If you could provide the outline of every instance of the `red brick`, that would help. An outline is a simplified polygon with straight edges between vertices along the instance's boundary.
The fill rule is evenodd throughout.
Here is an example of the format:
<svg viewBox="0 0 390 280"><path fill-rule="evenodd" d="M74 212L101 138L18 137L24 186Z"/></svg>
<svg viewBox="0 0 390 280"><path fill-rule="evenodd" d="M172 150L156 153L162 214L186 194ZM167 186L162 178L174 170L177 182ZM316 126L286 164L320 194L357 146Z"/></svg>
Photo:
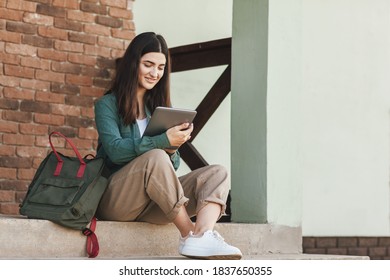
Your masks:
<svg viewBox="0 0 390 280"><path fill-rule="evenodd" d="M96 37L95 35L91 35L75 33L69 33L69 41L77 42L82 43L94 45L96 42Z"/></svg>
<svg viewBox="0 0 390 280"><path fill-rule="evenodd" d="M38 57L21 57L20 64L22 66L33 68L37 68L39 69L46 70L50 69L50 61L37 58Z"/></svg>
<svg viewBox="0 0 390 280"><path fill-rule="evenodd" d="M56 72L64 73L68 73L79 74L81 71L81 67L78 65L72 63L68 63L52 62L52 66L51 69Z"/></svg>
<svg viewBox="0 0 390 280"><path fill-rule="evenodd" d="M117 8L111 7L109 10L109 14L110 16L119 18L124 19L129 19L127 20L133 19L133 15L132 11L125 8Z"/></svg>
<svg viewBox="0 0 390 280"><path fill-rule="evenodd" d="M124 21L123 27L123 31L127 31L128 33L128 30L135 31L136 27L135 29L135 25L134 21ZM126 45L128 45L127 43Z"/></svg>
<svg viewBox="0 0 390 280"><path fill-rule="evenodd" d="M106 36L110 36L111 32L111 28L106 26L99 25L93 24L85 24L84 26L84 30L86 33L100 35Z"/></svg>
<svg viewBox="0 0 390 280"><path fill-rule="evenodd" d="M7 190L26 191L28 186L28 182L20 180L14 181L16 180L0 180L0 189Z"/></svg>
<svg viewBox="0 0 390 280"><path fill-rule="evenodd" d="M95 20L95 14L84 12L77 10L71 11L73 10L69 10L67 15L67 19L77 21L93 23Z"/></svg>
<svg viewBox="0 0 390 280"><path fill-rule="evenodd" d="M18 100L3 98L1 99L0 100L0 109L7 109L18 110L19 108L19 102Z"/></svg>
<svg viewBox="0 0 390 280"><path fill-rule="evenodd" d="M0 206L0 213L6 215L15 215L19 214L19 203L1 203Z"/></svg>
<svg viewBox="0 0 390 280"><path fill-rule="evenodd" d="M303 249L303 253L308 254L326 254L326 249L324 248L308 248L304 250Z"/></svg>
<svg viewBox="0 0 390 280"><path fill-rule="evenodd" d="M90 128L86 128L80 127L79 130L79 137L82 139L86 139L97 140L98 138L98 134L96 129Z"/></svg>
<svg viewBox="0 0 390 280"><path fill-rule="evenodd" d="M354 237L339 237L338 240L338 247L357 247L358 245L358 238Z"/></svg>
<svg viewBox="0 0 390 280"><path fill-rule="evenodd" d="M25 112L13 111L5 110L7 111L3 111L3 118L4 120L13 121L20 123L27 123L32 121L32 114L29 112Z"/></svg>
<svg viewBox="0 0 390 280"><path fill-rule="evenodd" d="M83 107L82 109L81 107L81 115L82 117L86 117L92 119L95 117L94 110L93 108L87 108Z"/></svg>
<svg viewBox="0 0 390 280"><path fill-rule="evenodd" d="M17 55L12 54L0 53L0 61L5 64L10 64L19 65L19 56ZM0 39L1 41L1 37Z"/></svg>
<svg viewBox="0 0 390 280"><path fill-rule="evenodd" d="M32 159L31 158L27 158L13 157L1 157L0 160L0 166L4 167L13 168L27 168L31 167L32 161Z"/></svg>
<svg viewBox="0 0 390 280"><path fill-rule="evenodd" d="M49 133L55 131L57 131L61 133L67 137L69 138L73 138L77 136L77 128L69 127L62 126L60 127L51 126L50 129ZM66 146L65 145L64 141L62 147ZM56 138L61 139L63 138L58 138L58 137Z"/></svg>
<svg viewBox="0 0 390 280"><path fill-rule="evenodd" d="M57 125L59 126L64 124L65 120L64 116L55 115L45 114L41 114L35 113L34 116L34 121L37 123L42 124Z"/></svg>
<svg viewBox="0 0 390 280"><path fill-rule="evenodd" d="M111 58L111 50L108 48L101 47L88 45L85 45L85 54L93 56L99 56L107 58Z"/></svg>
<svg viewBox="0 0 390 280"><path fill-rule="evenodd" d="M107 26L113 28L118 28L122 27L123 23L121 19L113 18L112 17L100 16L98 15L96 18L96 23L102 25Z"/></svg>
<svg viewBox="0 0 390 280"><path fill-rule="evenodd" d="M97 62L97 58L95 56L79 55L81 54L70 53L68 56L68 58L69 62L81 64L92 66L95 66Z"/></svg>
<svg viewBox="0 0 390 280"><path fill-rule="evenodd" d="M98 45L101 46L105 47L118 49L122 50L124 49L123 40L113 38L105 37L99 37L98 41Z"/></svg>
<svg viewBox="0 0 390 280"><path fill-rule="evenodd" d="M25 13L23 17L23 21L27 23L29 23L37 25L53 25L54 19L53 21L53 17L49 16L46 16L35 13L35 11L32 13Z"/></svg>
<svg viewBox="0 0 390 280"><path fill-rule="evenodd" d="M12 145L0 145L0 156L4 157L5 156L14 156L15 154L15 147Z"/></svg>
<svg viewBox="0 0 390 280"><path fill-rule="evenodd" d="M4 134L3 137L3 143L6 144L19 145L23 145L28 146L33 144L35 139L35 137L31 135L22 135L8 134Z"/></svg>
<svg viewBox="0 0 390 280"><path fill-rule="evenodd" d="M27 100L33 100L34 98L34 91L26 89L22 89L7 87L8 88L4 88L4 97L9 98Z"/></svg>
<svg viewBox="0 0 390 280"><path fill-rule="evenodd" d="M66 11L63 7L44 5L38 4L37 6L36 13L46 15L53 17L60 18L64 18L66 15Z"/></svg>
<svg viewBox="0 0 390 280"><path fill-rule="evenodd" d="M55 115L72 116L80 117L80 108L79 106L75 106L62 104L52 104L51 109L51 113Z"/></svg>
<svg viewBox="0 0 390 280"><path fill-rule="evenodd" d="M64 82L65 80L65 74L60 73L56 73L51 71L37 70L36 73L36 78L40 80L46 81L59 82Z"/></svg>
<svg viewBox="0 0 390 280"><path fill-rule="evenodd" d="M15 201L15 191L7 190L0 190L0 202L11 202Z"/></svg>
<svg viewBox="0 0 390 280"><path fill-rule="evenodd" d="M42 48L52 48L53 46L53 39L43 37L39 37L35 35L34 36L30 35L23 35L22 39L22 43L25 44L34 46Z"/></svg>
<svg viewBox="0 0 390 280"><path fill-rule="evenodd" d="M36 34L37 32L37 26L31 24L19 22L14 22L10 21L6 23L6 30L13 32L28 34Z"/></svg>
<svg viewBox="0 0 390 280"><path fill-rule="evenodd" d="M92 107L94 104L94 100L92 97L86 96L66 96L66 104L71 105L78 105L82 104L85 107Z"/></svg>
<svg viewBox="0 0 390 280"><path fill-rule="evenodd" d="M317 237L316 243L318 248L332 248L337 247L337 238L333 237Z"/></svg>
<svg viewBox="0 0 390 280"><path fill-rule="evenodd" d="M64 93L70 95L75 95L80 93L80 90L78 86L68 84L58 83L52 83L51 87L51 91L53 92L60 93Z"/></svg>
<svg viewBox="0 0 390 280"><path fill-rule="evenodd" d="M34 79L22 79L20 82L20 87L30 89L38 90L42 90L46 91L50 89L50 82L36 80ZM36 99L38 94L38 93L36 93L35 96Z"/></svg>
<svg viewBox="0 0 390 280"><path fill-rule="evenodd" d="M16 78L16 77L11 79L8 77L4 75L0 75L0 85L5 86L11 87L15 87L19 86L20 80L20 78Z"/></svg>
<svg viewBox="0 0 390 280"><path fill-rule="evenodd" d="M0 40L4 42L9 42L19 44L21 41L21 34L12 32L4 31L5 30L0 30Z"/></svg>
<svg viewBox="0 0 390 280"><path fill-rule="evenodd" d="M13 0L7 2L7 8L10 9L19 10L29 12L35 12L37 4L32 2L21 0Z"/></svg>
<svg viewBox="0 0 390 280"><path fill-rule="evenodd" d="M63 52L53 50L45 49L39 49L38 52L38 57L58 61L66 61L67 57L67 54Z"/></svg>
<svg viewBox="0 0 390 280"><path fill-rule="evenodd" d="M89 150L93 148L92 141L88 139L82 139L74 138L70 140L74 143L73 144L77 147L77 149L81 150L86 149L84 150ZM68 144L65 146L69 149L71 149L71 146Z"/></svg>
<svg viewBox="0 0 390 280"><path fill-rule="evenodd" d="M26 195L26 192L24 191L20 191L16 192L15 198L15 202L19 203L23 202L24 199ZM32 178L28 180L29 181L31 181ZM35 170L32 170L31 168L31 170L35 172Z"/></svg>
<svg viewBox="0 0 390 280"><path fill-rule="evenodd" d="M368 250L369 249L361 247L363 248L348 248L348 255L354 255L363 256L367 256L368 254Z"/></svg>
<svg viewBox="0 0 390 280"><path fill-rule="evenodd" d="M82 2L80 5L80 10L85 12L97 14L101 14L103 15L107 14L107 7L99 5L97 5L92 3Z"/></svg>
<svg viewBox="0 0 390 280"><path fill-rule="evenodd" d="M10 14L9 9L4 8L0 8L0 18L3 19L17 21L21 21L21 20L23 16L23 12L21 11L14 11L11 13Z"/></svg>
<svg viewBox="0 0 390 280"><path fill-rule="evenodd" d="M389 247L390 245L390 237L380 237L379 240L379 244L377 245L381 246L385 246Z"/></svg>
<svg viewBox="0 0 390 280"><path fill-rule="evenodd" d="M30 169L18 169L17 176L18 179L23 180L32 180L34 176L36 171L34 169L28 168Z"/></svg>
<svg viewBox="0 0 390 280"><path fill-rule="evenodd" d="M374 237L359 237L359 247L374 247L378 245L378 238Z"/></svg>
<svg viewBox="0 0 390 280"><path fill-rule="evenodd" d="M385 247L372 247L368 249L368 254L370 257L375 256L386 256L387 254L387 248Z"/></svg>
<svg viewBox="0 0 390 280"><path fill-rule="evenodd" d="M112 36L115 38L119 38L127 40L131 40L135 37L135 33L134 31L122 30L117 29L113 29L112 32Z"/></svg>
<svg viewBox="0 0 390 280"><path fill-rule="evenodd" d="M327 249L327 254L336 255L347 255L347 248L331 248Z"/></svg>
<svg viewBox="0 0 390 280"><path fill-rule="evenodd" d="M27 100L22 100L20 106L20 111L32 112L37 113L50 113L51 111L51 109L50 104L43 102Z"/></svg>
<svg viewBox="0 0 390 280"><path fill-rule="evenodd" d="M46 102L51 103L56 103L63 104L65 101L65 97L63 94L59 94L48 92L41 91L36 93L35 98L38 101Z"/></svg>
<svg viewBox="0 0 390 280"><path fill-rule="evenodd" d="M81 32L83 29L83 25L79 22L78 22L67 20L60 18L56 18L54 22L54 26L58 28L63 29L77 31Z"/></svg>
<svg viewBox="0 0 390 280"><path fill-rule="evenodd" d="M90 119L78 117L68 116L67 115L65 124L71 127L78 127L76 128L82 127L86 128L94 126L93 125L94 121Z"/></svg>
<svg viewBox="0 0 390 280"><path fill-rule="evenodd" d="M5 133L13 133L13 134L18 132L18 123L16 123L5 121L0 120L0 132Z"/></svg>
<svg viewBox="0 0 390 280"><path fill-rule="evenodd" d="M69 9L78 9L79 4L79 0L53 0L53 6L63 7Z"/></svg>
<svg viewBox="0 0 390 280"><path fill-rule="evenodd" d="M102 0L100 1L102 5L113 6L111 7L127 8L127 2L129 1L125 0Z"/></svg>
<svg viewBox="0 0 390 280"><path fill-rule="evenodd" d="M68 37L68 32L62 29L51 27L53 26L39 26L38 29L38 34L43 37L52 38L63 40L66 40Z"/></svg>
<svg viewBox="0 0 390 280"><path fill-rule="evenodd" d="M47 151L46 148L31 147L25 146L21 146L16 148L16 154L21 157L43 157L47 154L46 151Z"/></svg>
<svg viewBox="0 0 390 280"><path fill-rule="evenodd" d="M39 135L47 135L48 133L48 127L45 125L29 124L23 123L19 125L20 133L24 134Z"/></svg>
<svg viewBox="0 0 390 280"><path fill-rule="evenodd" d="M6 168L0 167L0 178L5 179L16 179L16 169L14 168Z"/></svg>
<svg viewBox="0 0 390 280"><path fill-rule="evenodd" d="M22 54L26 56L34 56L37 52L37 48L33 46L28 45L16 44L11 43L7 43L5 49L6 52L9 53L18 55Z"/></svg>
<svg viewBox="0 0 390 280"><path fill-rule="evenodd" d="M66 76L66 82L70 84L76 85L91 86L92 86L92 77L88 76L84 76L68 74Z"/></svg>
<svg viewBox="0 0 390 280"><path fill-rule="evenodd" d="M125 51L124 50L112 49L111 52L111 58L123 57L121 56L123 56Z"/></svg>
<svg viewBox="0 0 390 280"><path fill-rule="evenodd" d="M20 77L25 78L34 78L34 70L30 68L26 67L15 66L13 65L6 65L8 64L4 65L4 69L5 75L12 76Z"/></svg>
<svg viewBox="0 0 390 280"><path fill-rule="evenodd" d="M103 95L104 93L104 89L100 88L92 87L81 87L80 90L80 94L84 96L99 97Z"/></svg>
<svg viewBox="0 0 390 280"><path fill-rule="evenodd" d="M111 81L108 79L94 78L93 81L93 86L98 87L104 89L105 89L109 88L110 84Z"/></svg>
<svg viewBox="0 0 390 280"><path fill-rule="evenodd" d="M77 52L82 53L84 50L83 44L74 42L64 41L56 41L54 44L54 48L57 50L62 51Z"/></svg>

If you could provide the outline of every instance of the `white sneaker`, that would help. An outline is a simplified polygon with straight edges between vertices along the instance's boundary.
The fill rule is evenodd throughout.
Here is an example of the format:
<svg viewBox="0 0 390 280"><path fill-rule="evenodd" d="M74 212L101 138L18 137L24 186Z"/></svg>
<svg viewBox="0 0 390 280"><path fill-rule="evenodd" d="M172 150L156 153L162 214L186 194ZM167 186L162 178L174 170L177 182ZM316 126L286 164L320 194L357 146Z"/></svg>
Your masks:
<svg viewBox="0 0 390 280"><path fill-rule="evenodd" d="M242 255L241 251L237 248L226 243L221 235L217 231L207 230L202 236L198 236L194 235L190 232L189 236L185 238L180 238L179 253L182 255L190 258L209 259L224 259L226 260L241 259Z"/></svg>

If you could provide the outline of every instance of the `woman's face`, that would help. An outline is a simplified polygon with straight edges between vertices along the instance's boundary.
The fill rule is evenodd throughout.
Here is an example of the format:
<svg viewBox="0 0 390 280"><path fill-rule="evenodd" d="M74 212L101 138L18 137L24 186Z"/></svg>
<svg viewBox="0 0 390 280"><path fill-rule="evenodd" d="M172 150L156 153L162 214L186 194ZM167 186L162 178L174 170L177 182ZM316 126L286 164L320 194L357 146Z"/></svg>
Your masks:
<svg viewBox="0 0 390 280"><path fill-rule="evenodd" d="M138 83L138 88L142 90L149 90L153 88L158 82L164 74L164 70L166 63L166 59L163 53L154 52L150 52L145 54L141 57L139 66Z"/></svg>

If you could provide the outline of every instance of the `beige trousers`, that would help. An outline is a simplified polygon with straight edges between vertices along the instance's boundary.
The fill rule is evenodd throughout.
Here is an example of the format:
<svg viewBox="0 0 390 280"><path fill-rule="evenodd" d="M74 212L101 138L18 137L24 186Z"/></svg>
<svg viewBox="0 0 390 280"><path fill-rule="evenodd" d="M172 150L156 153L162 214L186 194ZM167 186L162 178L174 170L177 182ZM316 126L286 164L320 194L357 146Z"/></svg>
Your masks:
<svg viewBox="0 0 390 280"><path fill-rule="evenodd" d="M109 179L109 184L100 202L97 213L97 217L102 220L123 221L140 221L158 224L164 224L172 222L175 218L181 206L185 206L190 217L196 215L208 202L212 202L222 205L221 215L225 213L227 196L228 196L229 186L228 174L225 168L219 165L212 165L200 168L178 178L173 167L169 157L166 152L160 149L154 149L136 158L112 175Z"/></svg>

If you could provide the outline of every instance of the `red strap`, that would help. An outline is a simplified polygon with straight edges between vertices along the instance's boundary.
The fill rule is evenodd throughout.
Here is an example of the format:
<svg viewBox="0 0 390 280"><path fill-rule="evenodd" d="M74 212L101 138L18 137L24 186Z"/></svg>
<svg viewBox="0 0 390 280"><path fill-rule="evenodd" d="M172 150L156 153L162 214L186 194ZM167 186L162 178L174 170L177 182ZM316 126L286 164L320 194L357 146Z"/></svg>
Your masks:
<svg viewBox="0 0 390 280"><path fill-rule="evenodd" d="M52 149L58 161L55 171L54 176L59 176L62 168L63 162L61 158L58 154L52 143L51 139L52 135L57 135L65 139L67 142L72 148L80 162L80 166L78 171L77 174L77 178L82 178L86 167L86 163L85 162L82 158L80 154L74 144L65 136L62 133L54 131L55 132L50 133L49 138L49 142Z"/></svg>
<svg viewBox="0 0 390 280"><path fill-rule="evenodd" d="M99 245L97 237L94 231L95 231L96 227L96 217L93 217L90 224L90 228L89 229L87 228L83 230L83 234L87 236L87 251L89 258L95 258L99 253Z"/></svg>

